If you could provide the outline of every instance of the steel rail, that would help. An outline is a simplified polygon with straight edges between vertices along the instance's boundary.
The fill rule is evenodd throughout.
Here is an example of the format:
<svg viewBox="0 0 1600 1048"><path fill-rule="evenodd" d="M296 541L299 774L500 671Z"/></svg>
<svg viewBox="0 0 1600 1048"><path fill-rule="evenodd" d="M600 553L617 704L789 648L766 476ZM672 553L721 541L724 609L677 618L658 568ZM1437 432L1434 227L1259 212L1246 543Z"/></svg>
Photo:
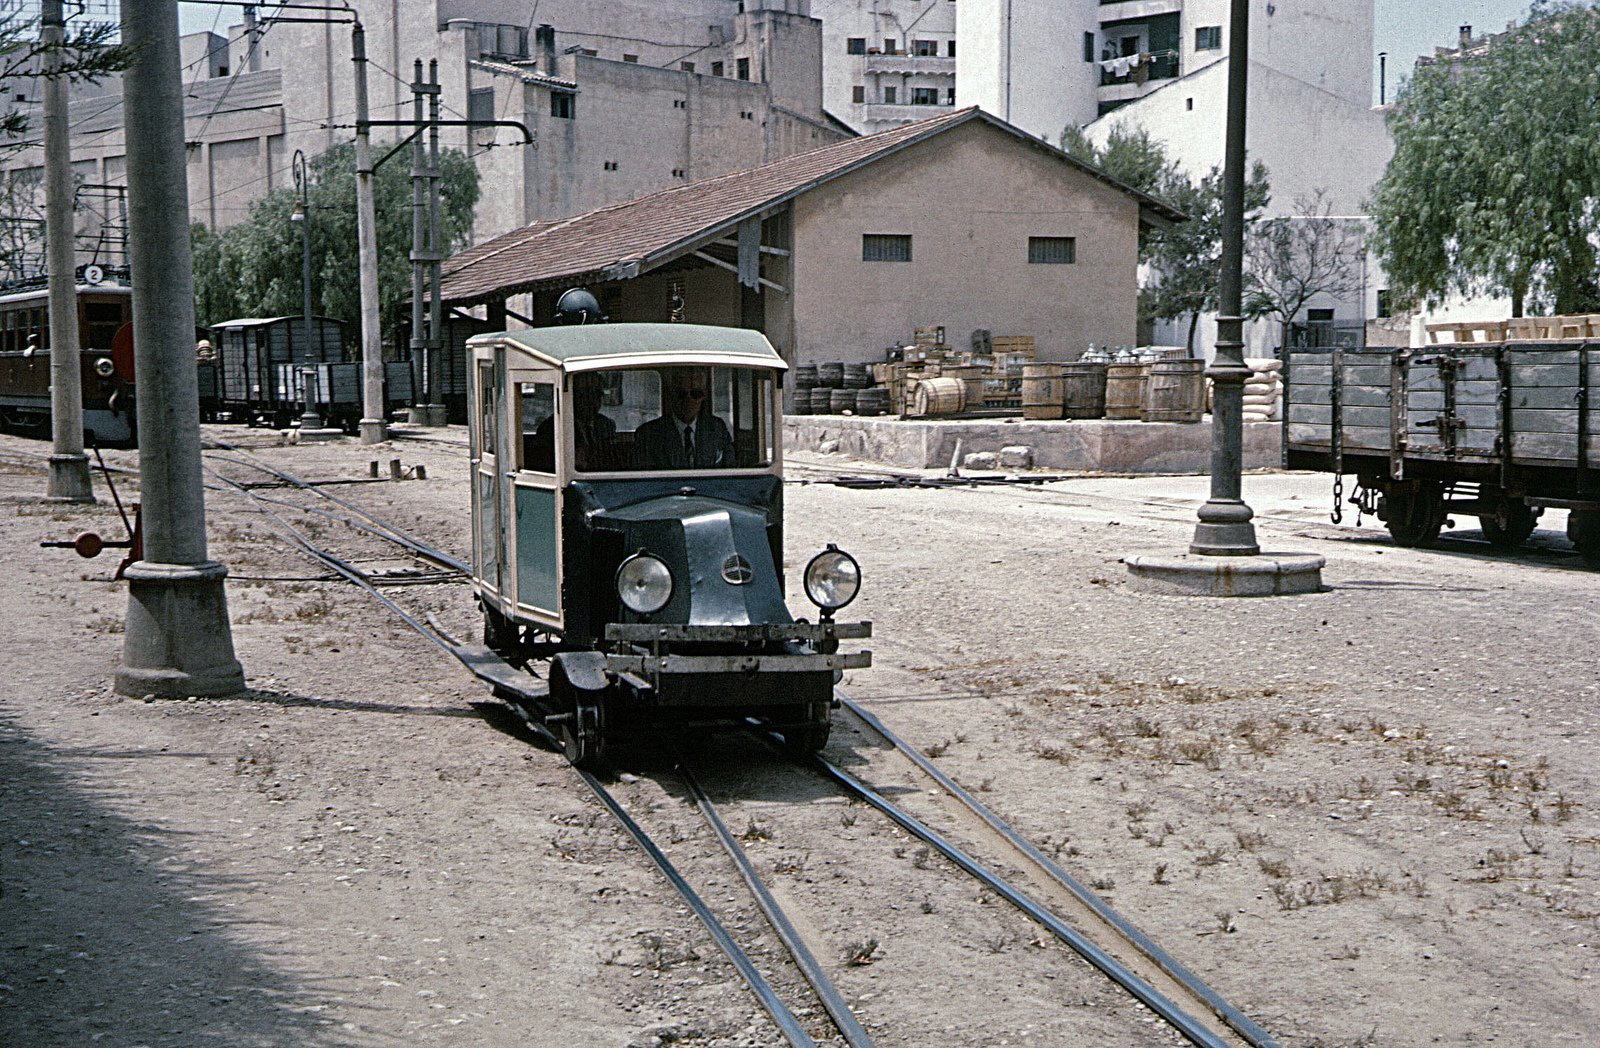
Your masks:
<svg viewBox="0 0 1600 1048"><path fill-rule="evenodd" d="M813 755L813 762L823 773L915 835L1050 932L1165 1021L1193 1044L1205 1048L1230 1048L1211 1029L1188 1014L1143 978L1024 893L862 782L818 755Z"/></svg>
<svg viewBox="0 0 1600 1048"><path fill-rule="evenodd" d="M1219 1018L1255 1048L1279 1048L1276 1040L1249 1017L1230 1003L1148 936L1073 877L922 754L890 729L875 715L837 689L835 693L844 707L890 744L1050 877L1111 926L1142 954L1187 991L1206 1004Z"/></svg>
<svg viewBox="0 0 1600 1048"><path fill-rule="evenodd" d="M687 765L680 761L676 769L699 809L729 856L734 861L744 882L850 1048L872 1048L873 1042L861 1025L760 877L744 849L736 841L713 803Z"/></svg>
<svg viewBox="0 0 1600 1048"><path fill-rule="evenodd" d="M630 817L613 796L591 773L574 767L575 772L643 850L683 898L739 972L793 1048L817 1048L814 1041L754 964L672 863L637 822ZM361 573L346 561L314 545L276 512L263 507L263 511L278 522L293 545L365 590L424 637L465 663L461 644L443 632L421 622L378 591ZM514 705L526 725L548 743L559 749L559 741L543 726ZM249 498L266 501L231 481L225 481Z"/></svg>

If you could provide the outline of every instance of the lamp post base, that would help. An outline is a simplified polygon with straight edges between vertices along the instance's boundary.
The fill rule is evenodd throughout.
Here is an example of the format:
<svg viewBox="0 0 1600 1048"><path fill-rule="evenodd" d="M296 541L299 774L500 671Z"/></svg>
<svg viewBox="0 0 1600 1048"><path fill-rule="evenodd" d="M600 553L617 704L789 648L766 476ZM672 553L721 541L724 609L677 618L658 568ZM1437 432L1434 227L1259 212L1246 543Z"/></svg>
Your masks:
<svg viewBox="0 0 1600 1048"><path fill-rule="evenodd" d="M96 501L93 491L87 457L82 454L52 454L50 458L46 502L77 503L92 503Z"/></svg>
<svg viewBox="0 0 1600 1048"><path fill-rule="evenodd" d="M1125 559L1133 589L1142 592L1176 595L1222 597L1253 597L1312 593L1321 591L1321 571L1326 558L1315 554L1266 553L1252 556L1179 555L1175 556L1134 556Z"/></svg>
<svg viewBox="0 0 1600 1048"><path fill-rule="evenodd" d="M224 586L227 569L219 563L163 564L140 561L128 568L129 598L122 665L115 675L114 688L120 695L173 697L222 696L246 690L242 667L234 656Z"/></svg>

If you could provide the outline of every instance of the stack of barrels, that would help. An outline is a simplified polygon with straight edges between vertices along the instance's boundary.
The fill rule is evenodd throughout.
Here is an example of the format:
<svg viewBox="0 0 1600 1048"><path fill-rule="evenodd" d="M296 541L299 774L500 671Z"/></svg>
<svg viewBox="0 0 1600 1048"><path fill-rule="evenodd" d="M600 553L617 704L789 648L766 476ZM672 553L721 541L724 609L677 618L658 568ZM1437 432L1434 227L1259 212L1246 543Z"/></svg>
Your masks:
<svg viewBox="0 0 1600 1048"><path fill-rule="evenodd" d="M874 387L871 369L864 363L825 362L820 364L804 364L795 366L793 374L792 414L846 414L876 416L887 413L889 406L889 391L882 387Z"/></svg>

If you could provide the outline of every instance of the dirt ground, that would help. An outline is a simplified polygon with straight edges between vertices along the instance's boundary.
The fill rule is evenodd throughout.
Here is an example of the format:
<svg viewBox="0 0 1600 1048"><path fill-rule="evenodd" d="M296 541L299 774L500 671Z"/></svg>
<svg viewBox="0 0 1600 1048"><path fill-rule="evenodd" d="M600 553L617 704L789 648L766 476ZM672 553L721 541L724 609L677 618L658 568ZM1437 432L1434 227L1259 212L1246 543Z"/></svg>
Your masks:
<svg viewBox="0 0 1600 1048"><path fill-rule="evenodd" d="M1236 601L1141 595L1128 588L1120 557L1183 549L1206 479L1084 477L1038 487L855 491L814 481L864 466L815 458L792 464L787 539L790 577L827 540L857 554L867 581L854 612L875 622L875 668L851 674L843 686L1288 1046L1593 1044L1600 1021L1600 769L1596 757L1600 575L1584 571L1554 512L1522 553L1493 556L1467 518L1432 552L1393 548L1375 523L1330 525L1328 477L1266 474L1246 478L1264 547L1327 555L1322 594ZM38 542L118 529L110 499L83 508L43 504L47 445L0 436L0 494L10 626L0 637L9 685L0 697L0 1038L6 1046L773 1045L779 1035L679 899L556 756L529 743L460 667L354 588L331 581L274 535L272 520L218 482L208 493L212 554L227 564L234 642L252 690L220 700L142 700L112 694L126 604L113 550L90 562ZM879 1045L1175 1045L1175 1036L1034 926L834 788L737 737L706 741L692 761ZM463 557L467 552L467 459L460 429L380 445L270 446L266 431L207 427L247 452L207 451L208 467L235 480L260 480L246 453L312 479L365 478L370 459L426 465L429 478L328 489ZM616 788L743 938L820 1038L828 1031L659 751L623 756ZM936 824L949 813L898 760L873 748L841 713L828 753ZM457 583L386 591L466 636L477 632L470 593ZM283 517L380 572L408 564L334 520L278 506Z"/></svg>

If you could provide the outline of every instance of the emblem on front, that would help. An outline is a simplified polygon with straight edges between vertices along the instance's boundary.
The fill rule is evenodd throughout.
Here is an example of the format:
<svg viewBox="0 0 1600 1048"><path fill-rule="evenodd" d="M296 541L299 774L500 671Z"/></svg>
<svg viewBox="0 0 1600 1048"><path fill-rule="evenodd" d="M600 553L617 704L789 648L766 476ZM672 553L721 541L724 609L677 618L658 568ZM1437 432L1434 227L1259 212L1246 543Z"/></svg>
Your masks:
<svg viewBox="0 0 1600 1048"><path fill-rule="evenodd" d="M724 561L721 567L721 574L724 580L732 585L744 585L750 583L753 578L753 571L748 561L740 555L735 554Z"/></svg>

